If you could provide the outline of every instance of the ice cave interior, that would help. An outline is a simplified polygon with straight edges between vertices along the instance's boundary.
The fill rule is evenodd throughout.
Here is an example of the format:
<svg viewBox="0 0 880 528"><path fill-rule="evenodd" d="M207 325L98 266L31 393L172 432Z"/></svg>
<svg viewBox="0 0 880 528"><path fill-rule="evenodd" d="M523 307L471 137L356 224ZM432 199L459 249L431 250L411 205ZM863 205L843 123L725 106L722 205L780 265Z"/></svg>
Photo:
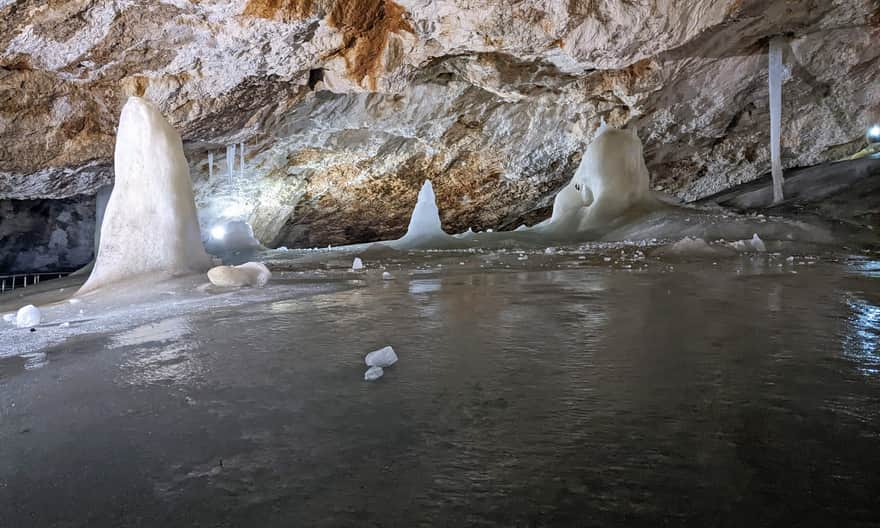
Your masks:
<svg viewBox="0 0 880 528"><path fill-rule="evenodd" d="M63 1L0 0L0 526L873 526L880 523L880 124L880 5L874 0L211 0Z"/></svg>

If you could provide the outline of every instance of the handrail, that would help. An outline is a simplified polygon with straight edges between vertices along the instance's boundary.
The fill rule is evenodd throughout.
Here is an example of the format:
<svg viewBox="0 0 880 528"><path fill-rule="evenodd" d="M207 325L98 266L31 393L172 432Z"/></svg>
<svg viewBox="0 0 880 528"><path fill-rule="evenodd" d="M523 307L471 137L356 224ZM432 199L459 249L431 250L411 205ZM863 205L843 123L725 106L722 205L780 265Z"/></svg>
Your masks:
<svg viewBox="0 0 880 528"><path fill-rule="evenodd" d="M36 285L40 283L42 277L61 278L66 275L70 275L70 272L37 272L33 273L20 273L0 275L0 295L9 291L14 291L16 287L23 288Z"/></svg>

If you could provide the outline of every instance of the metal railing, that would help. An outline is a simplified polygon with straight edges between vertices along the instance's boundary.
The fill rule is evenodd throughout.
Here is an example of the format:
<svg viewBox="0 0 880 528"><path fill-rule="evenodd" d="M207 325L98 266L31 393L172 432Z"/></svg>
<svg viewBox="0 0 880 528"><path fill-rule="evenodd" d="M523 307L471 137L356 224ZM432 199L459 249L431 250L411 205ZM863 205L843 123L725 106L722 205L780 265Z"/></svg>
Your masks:
<svg viewBox="0 0 880 528"><path fill-rule="evenodd" d="M13 291L17 288L25 288L39 284L43 280L47 280L61 278L69 274L69 272L48 272L44 273L25 273L4 275L0 275L0 294Z"/></svg>

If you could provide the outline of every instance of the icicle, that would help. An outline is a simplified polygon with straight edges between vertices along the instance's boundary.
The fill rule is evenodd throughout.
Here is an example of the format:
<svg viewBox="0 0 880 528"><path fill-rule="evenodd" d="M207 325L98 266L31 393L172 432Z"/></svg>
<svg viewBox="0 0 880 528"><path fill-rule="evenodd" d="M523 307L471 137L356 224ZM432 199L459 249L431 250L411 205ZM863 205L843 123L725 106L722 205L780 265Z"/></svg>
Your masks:
<svg viewBox="0 0 880 528"><path fill-rule="evenodd" d="M236 148L235 144L230 144L232 145L227 145L227 152L226 157L228 173L228 183L232 185L234 178L235 157L236 153Z"/></svg>
<svg viewBox="0 0 880 528"><path fill-rule="evenodd" d="M243 141L239 145L240 169L239 176L243 181L245 169L245 145Z"/></svg>
<svg viewBox="0 0 880 528"><path fill-rule="evenodd" d="M771 39L769 47L769 89L771 124L771 163L774 203L780 202L784 199L783 188L783 173L781 161L781 144L782 92L783 62L782 55L784 40L779 37Z"/></svg>
<svg viewBox="0 0 880 528"><path fill-rule="evenodd" d="M208 158L209 178L209 182L213 180L213 163L214 159L213 152L209 150L208 154Z"/></svg>

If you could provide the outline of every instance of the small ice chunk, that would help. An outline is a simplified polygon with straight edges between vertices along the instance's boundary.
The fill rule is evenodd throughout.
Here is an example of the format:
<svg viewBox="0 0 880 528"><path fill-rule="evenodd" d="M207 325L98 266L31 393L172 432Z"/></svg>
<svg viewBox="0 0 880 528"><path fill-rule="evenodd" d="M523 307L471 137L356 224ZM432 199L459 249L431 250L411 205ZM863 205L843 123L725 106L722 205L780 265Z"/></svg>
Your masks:
<svg viewBox="0 0 880 528"><path fill-rule="evenodd" d="M365 361L366 365L373 367L380 367L385 368L394 364L398 361L398 357L391 346L387 346L383 348L372 352L366 355Z"/></svg>
<svg viewBox="0 0 880 528"><path fill-rule="evenodd" d="M33 327L39 325L41 321L41 312L35 305L28 305L19 309L16 315L16 325L20 328Z"/></svg>
<svg viewBox="0 0 880 528"><path fill-rule="evenodd" d="M555 254L556 252L556 248L554 247L547 247L544 252L545 254L550 255Z"/></svg>
<svg viewBox="0 0 880 528"><path fill-rule="evenodd" d="M264 264L257 262L249 262L236 266L219 266L212 268L208 271L207 275L211 283L217 286L224 287L234 287L249 286L264 287L271 277L271 272Z"/></svg>
<svg viewBox="0 0 880 528"><path fill-rule="evenodd" d="M670 247L670 251L677 254L712 254L716 252L712 248L703 238L697 238L685 237Z"/></svg>
<svg viewBox="0 0 880 528"><path fill-rule="evenodd" d="M81 299L76 298L72 298L67 301L71 304L76 304L81 303Z"/></svg>
<svg viewBox="0 0 880 528"><path fill-rule="evenodd" d="M764 243L756 232L751 240L751 244L756 251L762 252L766 252L766 247Z"/></svg>
<svg viewBox="0 0 880 528"><path fill-rule="evenodd" d="M385 280L392 280L395 278L388 272L386 271L382 273L382 279Z"/></svg>
<svg viewBox="0 0 880 528"><path fill-rule="evenodd" d="M380 379L384 375L384 371L382 367L372 366L365 372L364 377L364 381L374 381Z"/></svg>
<svg viewBox="0 0 880 528"><path fill-rule="evenodd" d="M64 328L66 328L70 326L70 323L68 322L64 322L60 324L59 327Z"/></svg>
<svg viewBox="0 0 880 528"><path fill-rule="evenodd" d="M9 323L14 323L16 319L16 314L10 313L8 314L3 315L3 321Z"/></svg>
<svg viewBox="0 0 880 528"><path fill-rule="evenodd" d="M351 269L354 271L360 270L364 269L364 265L362 259L359 257L355 257L353 261Z"/></svg>

